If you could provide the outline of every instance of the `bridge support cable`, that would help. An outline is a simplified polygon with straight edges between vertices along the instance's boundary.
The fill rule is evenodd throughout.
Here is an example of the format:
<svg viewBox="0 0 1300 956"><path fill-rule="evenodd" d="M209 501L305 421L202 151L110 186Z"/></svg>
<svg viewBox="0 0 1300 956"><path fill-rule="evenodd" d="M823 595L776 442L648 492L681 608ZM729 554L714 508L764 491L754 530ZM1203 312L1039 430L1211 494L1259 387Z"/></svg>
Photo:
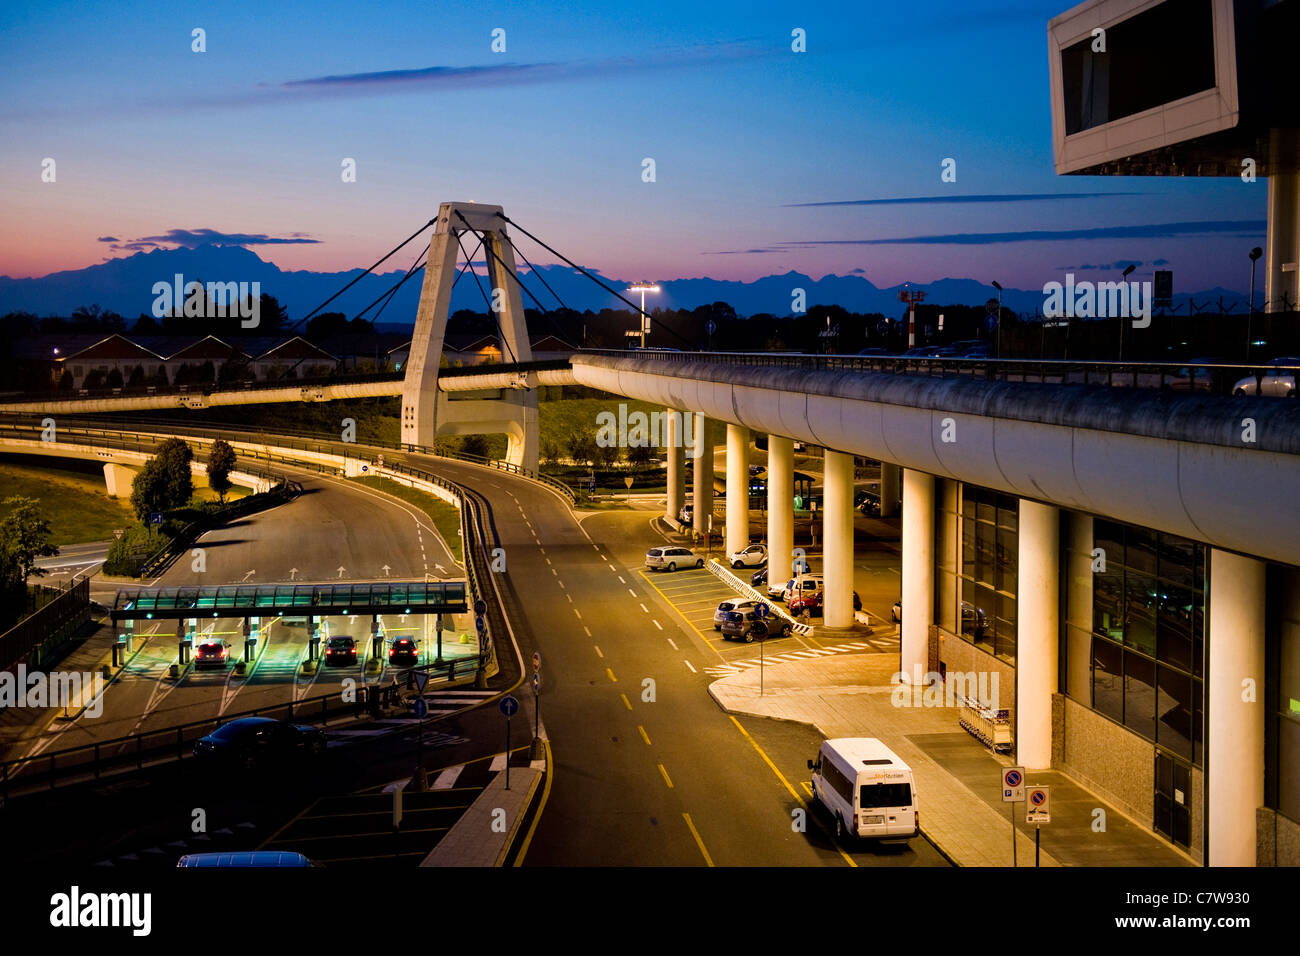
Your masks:
<svg viewBox="0 0 1300 956"><path fill-rule="evenodd" d="M687 338L646 312L642 308L620 293L599 278L540 239L503 213L496 213L503 221L517 229L526 236L589 279L626 304L637 314L661 329L668 332L683 344L692 345Z"/></svg>
<svg viewBox="0 0 1300 956"><path fill-rule="evenodd" d="M292 332L305 322L317 314L328 305L402 249L427 229L436 224L435 218L428 221L405 240L348 283L341 289L314 309L292 324L285 331Z"/></svg>
<svg viewBox="0 0 1300 956"><path fill-rule="evenodd" d="M480 292L484 299L488 314L492 316L497 328L498 338L509 355L511 364L517 364L517 360L500 324L499 314L492 308L492 304L475 270L471 263L470 270L474 276ZM459 233L453 232L461 252L465 255L465 249ZM479 237L481 246L485 251L492 252L482 237ZM470 258L466 255L467 263Z"/></svg>
<svg viewBox="0 0 1300 956"><path fill-rule="evenodd" d="M546 318L556 333L559 340L572 347L567 341L562 330L551 315L549 311L523 282L515 270L509 267L470 225L461 213L457 210L456 215L466 227L470 231L479 237L481 246L493 259L504 273L508 274L516 283L520 290L528 296ZM517 247L510 242L511 249L517 251ZM509 242L508 237L503 236L503 241Z"/></svg>

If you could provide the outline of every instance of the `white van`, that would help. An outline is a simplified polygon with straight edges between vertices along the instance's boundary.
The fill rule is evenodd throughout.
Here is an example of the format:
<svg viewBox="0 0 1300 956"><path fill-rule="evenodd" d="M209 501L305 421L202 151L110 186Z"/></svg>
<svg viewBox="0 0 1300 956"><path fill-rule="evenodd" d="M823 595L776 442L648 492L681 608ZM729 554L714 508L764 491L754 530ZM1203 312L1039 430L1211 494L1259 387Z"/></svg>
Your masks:
<svg viewBox="0 0 1300 956"><path fill-rule="evenodd" d="M884 840L906 840L919 835L919 810L912 771L903 761L879 740L872 738L839 738L827 740L822 744L816 761L808 760L814 795L830 812L835 820L836 835L852 834L864 838Z"/></svg>

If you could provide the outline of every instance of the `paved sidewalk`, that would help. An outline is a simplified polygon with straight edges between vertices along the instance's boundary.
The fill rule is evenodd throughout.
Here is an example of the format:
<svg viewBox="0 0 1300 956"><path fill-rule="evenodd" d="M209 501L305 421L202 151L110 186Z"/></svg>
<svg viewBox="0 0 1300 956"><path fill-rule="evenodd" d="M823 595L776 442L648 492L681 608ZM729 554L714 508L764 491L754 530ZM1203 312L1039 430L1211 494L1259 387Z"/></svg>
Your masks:
<svg viewBox="0 0 1300 956"><path fill-rule="evenodd" d="M545 775L544 762L538 761L526 766L510 765L510 790L505 789L505 772L499 772L479 796L421 863L420 867L500 867L517 837L528 808Z"/></svg>
<svg viewBox="0 0 1300 956"><path fill-rule="evenodd" d="M716 680L708 690L726 711L813 724L824 737L876 736L913 768L918 792L922 833L952 861L961 866L1011 866L1012 854L1007 805L1002 803L998 770L1013 763L1008 757L996 755L960 728L955 708L896 707L892 704L890 678L897 668L897 654L849 654L767 666L761 698L757 668ZM1191 860L1058 771L1027 773L1028 783L1051 786L1052 822L1042 828L1041 865L1188 866ZM1024 823L1024 804L1015 804L1018 866L1034 865L1034 830ZM1092 827L1097 808L1106 810L1106 832L1096 833Z"/></svg>

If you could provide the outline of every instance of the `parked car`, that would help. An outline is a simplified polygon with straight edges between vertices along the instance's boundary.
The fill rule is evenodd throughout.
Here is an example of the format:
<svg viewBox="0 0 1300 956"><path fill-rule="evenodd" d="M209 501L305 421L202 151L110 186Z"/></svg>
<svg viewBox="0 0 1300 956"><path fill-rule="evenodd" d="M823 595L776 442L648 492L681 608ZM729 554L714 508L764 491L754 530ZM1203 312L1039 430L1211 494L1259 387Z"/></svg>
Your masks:
<svg viewBox="0 0 1300 956"><path fill-rule="evenodd" d="M735 610L727 612L726 617L720 628L724 639L739 639L751 644L766 628L766 637L778 637L789 636L793 631L793 625L787 620L769 616L765 621L759 615L756 608L745 610ZM761 622L764 627L756 627Z"/></svg>
<svg viewBox="0 0 1300 956"><path fill-rule="evenodd" d="M1213 392L1218 390L1219 379L1223 376L1223 370L1212 367L1223 363L1222 359L1211 357L1189 359L1189 362L1164 378L1164 387L1177 391Z"/></svg>
<svg viewBox="0 0 1300 956"><path fill-rule="evenodd" d="M902 611L901 598L894 602L891 611L891 616L894 622L901 624L902 616Z"/></svg>
<svg viewBox="0 0 1300 956"><path fill-rule="evenodd" d="M196 757L209 762L219 762L250 768L261 765L277 765L287 760L322 754L326 746L325 736L318 728L262 717L248 717L231 721L195 742L193 753Z"/></svg>
<svg viewBox="0 0 1300 956"><path fill-rule="evenodd" d="M645 562L648 569L675 571L680 567L685 568L693 567L702 568L704 564L704 559L688 548L680 546L670 546L650 549L647 553Z"/></svg>
<svg viewBox="0 0 1300 956"><path fill-rule="evenodd" d="M324 661L327 665L336 666L345 666L355 664L357 660L357 647L354 639L347 636L335 636L328 639L324 654Z"/></svg>
<svg viewBox="0 0 1300 956"><path fill-rule="evenodd" d="M761 544L753 544L729 555L729 560L733 568L754 567L764 565L767 560L767 548Z"/></svg>
<svg viewBox="0 0 1300 956"><path fill-rule="evenodd" d="M814 592L795 597L788 603L788 609L793 616L806 611L813 617L822 616L824 604L824 590L818 590ZM862 607L861 599L856 591L853 591L853 605L854 611L860 611Z"/></svg>
<svg viewBox="0 0 1300 956"><path fill-rule="evenodd" d="M766 584L768 573L768 569L764 567L755 572L751 577L751 586L757 588Z"/></svg>
<svg viewBox="0 0 1300 956"><path fill-rule="evenodd" d="M419 650L418 645L415 639L410 637L401 637L393 640L389 649L390 664L405 665L414 665L418 662Z"/></svg>
<svg viewBox="0 0 1300 956"><path fill-rule="evenodd" d="M859 356L871 357L876 356L887 356L891 354L887 349L876 347L869 347L861 350L856 354Z"/></svg>
<svg viewBox="0 0 1300 956"><path fill-rule="evenodd" d="M824 588L824 580L822 574L800 574L790 579L782 593L782 601L788 605L792 599L806 594L810 594Z"/></svg>
<svg viewBox="0 0 1300 956"><path fill-rule="evenodd" d="M679 522L684 525L691 525L693 522L693 504L687 503L679 510L678 517Z"/></svg>
<svg viewBox="0 0 1300 956"><path fill-rule="evenodd" d="M752 599L738 599L723 600L718 606L714 614L713 623L715 631L720 630L727 619L727 615L734 611L747 612L752 612L759 602Z"/></svg>
<svg viewBox="0 0 1300 956"><path fill-rule="evenodd" d="M1300 367L1300 357L1280 357L1274 359L1258 370L1258 375L1247 376L1237 381L1233 386L1232 391L1234 395L1254 395L1258 393L1266 397L1283 397L1294 398L1297 394L1296 382Z"/></svg>
<svg viewBox="0 0 1300 956"><path fill-rule="evenodd" d="M200 669L210 667L225 667L229 661L229 645L222 639L211 639L200 642L195 651L194 658L195 668Z"/></svg>

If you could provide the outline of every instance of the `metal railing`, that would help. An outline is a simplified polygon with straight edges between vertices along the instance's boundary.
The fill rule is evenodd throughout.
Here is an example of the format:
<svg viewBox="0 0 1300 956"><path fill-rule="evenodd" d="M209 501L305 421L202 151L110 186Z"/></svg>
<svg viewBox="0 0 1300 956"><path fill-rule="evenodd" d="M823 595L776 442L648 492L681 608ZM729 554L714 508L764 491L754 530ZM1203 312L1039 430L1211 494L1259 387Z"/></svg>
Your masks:
<svg viewBox="0 0 1300 956"><path fill-rule="evenodd" d="M788 368L829 371L852 371L1035 384L1086 385L1189 392L1199 394L1248 394L1238 389L1255 387L1255 394L1271 394L1263 389L1268 379L1290 379L1290 394L1295 395L1295 382L1300 376L1300 364L1227 364L1221 363L1094 361L891 356L827 355L781 353L584 350L582 354L655 361L666 364L704 363L743 367ZM1277 394L1288 395L1284 387Z"/></svg>
<svg viewBox="0 0 1300 956"><path fill-rule="evenodd" d="M18 622L11 628L0 635L0 668L6 668L25 656L30 656L33 668L39 668L45 659L52 655L83 625L90 619L89 578L85 577L65 588L49 602Z"/></svg>
<svg viewBox="0 0 1300 956"><path fill-rule="evenodd" d="M296 701L292 700L209 718L0 762L0 794L8 798L17 787L25 791L54 788L81 780L98 779L105 774L142 770L145 766L175 761L191 756L195 742L230 721L250 717L260 717L304 723L326 722L335 718L360 718L377 705L391 706L399 703L392 693L393 685L364 684L364 694L351 701L345 701L342 694L336 692ZM432 675L446 672L449 681L456 679L458 670L468 673L480 666L480 658L476 655L421 666ZM412 686L413 680L408 671L406 687Z"/></svg>

